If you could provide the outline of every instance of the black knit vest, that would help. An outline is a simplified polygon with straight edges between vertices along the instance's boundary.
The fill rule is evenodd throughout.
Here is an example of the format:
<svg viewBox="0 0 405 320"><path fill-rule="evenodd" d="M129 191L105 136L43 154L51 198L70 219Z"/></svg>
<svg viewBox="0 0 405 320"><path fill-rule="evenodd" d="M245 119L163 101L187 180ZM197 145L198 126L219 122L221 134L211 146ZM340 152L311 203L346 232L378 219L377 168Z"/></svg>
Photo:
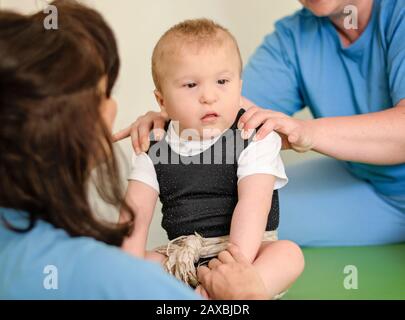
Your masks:
<svg viewBox="0 0 405 320"><path fill-rule="evenodd" d="M196 232L205 237L213 237L229 235L232 215L238 200L237 183L237 172L239 156L252 140L243 140L240 135L240 131L237 127L238 120L246 110L240 109L234 123L210 148L199 154L192 156L182 156L173 151L164 139L158 142L152 141L148 154L154 164L160 191L160 197L163 215L162 226L166 231L170 240L179 236L192 234ZM269 231L277 229L279 221L279 210L278 191L274 190L272 200L272 204L267 223L266 230Z"/></svg>

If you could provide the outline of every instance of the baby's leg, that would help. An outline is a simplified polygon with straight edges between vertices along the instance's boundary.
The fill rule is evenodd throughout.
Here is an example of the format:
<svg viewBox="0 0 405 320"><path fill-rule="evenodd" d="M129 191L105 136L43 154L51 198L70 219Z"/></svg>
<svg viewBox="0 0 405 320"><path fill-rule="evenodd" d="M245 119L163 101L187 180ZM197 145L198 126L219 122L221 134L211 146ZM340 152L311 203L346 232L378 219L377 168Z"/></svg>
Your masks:
<svg viewBox="0 0 405 320"><path fill-rule="evenodd" d="M253 264L258 271L264 282L269 292L270 297L273 297L289 288L302 272L304 268L304 258L301 250L297 244L287 240L278 240L280 241L268 242L264 242L261 246Z"/></svg>
<svg viewBox="0 0 405 320"><path fill-rule="evenodd" d="M157 252L153 251L146 251L145 255L145 259L151 261L156 262L160 264L164 264L162 263L166 260L166 256Z"/></svg>

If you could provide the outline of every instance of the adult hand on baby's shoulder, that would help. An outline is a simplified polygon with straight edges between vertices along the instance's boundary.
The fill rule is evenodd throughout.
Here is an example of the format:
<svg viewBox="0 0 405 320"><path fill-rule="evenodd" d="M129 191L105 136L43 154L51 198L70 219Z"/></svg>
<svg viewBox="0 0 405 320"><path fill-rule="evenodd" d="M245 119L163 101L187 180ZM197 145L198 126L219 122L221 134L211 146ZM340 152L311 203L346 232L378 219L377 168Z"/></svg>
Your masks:
<svg viewBox="0 0 405 320"><path fill-rule="evenodd" d="M231 244L226 250L221 252L218 257L213 259L209 262L208 267L203 266L198 268L198 278L204 288L212 299L229 300L248 300L246 299L257 300L268 299L269 295L261 278L255 269L242 254L236 245Z"/></svg>
<svg viewBox="0 0 405 320"><path fill-rule="evenodd" d="M314 120L302 120L291 117L283 113L261 108L244 98L244 102L247 107L247 110L241 117L238 124L238 128L242 130L242 138L246 139L249 138L255 129L262 125L255 135L254 140L257 141L261 140L273 131L277 132L281 137L282 141L282 149L292 149L298 152L305 152L314 148L314 133L313 126Z"/></svg>
<svg viewBox="0 0 405 320"><path fill-rule="evenodd" d="M139 117L136 121L126 128L120 131L113 135L113 141L116 142L126 138L130 136L134 150L138 156L142 152L146 152L149 148L150 144L149 137L151 130L153 130L155 138L159 140L163 137L163 133L165 124L168 120L167 114L160 112L150 111L143 115Z"/></svg>

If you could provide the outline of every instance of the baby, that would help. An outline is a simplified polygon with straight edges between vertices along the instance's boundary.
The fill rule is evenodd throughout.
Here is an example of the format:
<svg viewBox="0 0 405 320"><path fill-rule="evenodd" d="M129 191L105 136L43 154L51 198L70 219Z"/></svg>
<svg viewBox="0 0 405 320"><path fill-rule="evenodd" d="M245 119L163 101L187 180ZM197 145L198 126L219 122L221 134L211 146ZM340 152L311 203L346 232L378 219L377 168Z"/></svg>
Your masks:
<svg viewBox="0 0 405 320"><path fill-rule="evenodd" d="M155 96L162 112L171 120L166 126L167 132L160 135L159 141L153 141L148 152L133 157L131 173L126 198L136 214L134 232L124 241L123 248L132 254L161 262L170 273L197 288L198 292L206 296L205 290L198 283L195 274L195 265L204 259L209 260L209 267L220 262L215 257L230 242L237 245L257 271L268 290L269 298L273 298L287 289L302 272L304 264L302 252L296 244L285 240L277 240L277 232L279 213L277 190L288 182L280 156L281 138L274 132L258 142L253 139L243 140L237 126L238 121L245 110L241 108L242 62L238 46L234 37L225 28L207 19L186 20L174 26L161 37L154 49L152 60L153 79L156 87ZM148 231L158 196L162 202L163 226L169 237L170 243L151 252L145 252ZM121 219L125 221L125 212L121 212Z"/></svg>

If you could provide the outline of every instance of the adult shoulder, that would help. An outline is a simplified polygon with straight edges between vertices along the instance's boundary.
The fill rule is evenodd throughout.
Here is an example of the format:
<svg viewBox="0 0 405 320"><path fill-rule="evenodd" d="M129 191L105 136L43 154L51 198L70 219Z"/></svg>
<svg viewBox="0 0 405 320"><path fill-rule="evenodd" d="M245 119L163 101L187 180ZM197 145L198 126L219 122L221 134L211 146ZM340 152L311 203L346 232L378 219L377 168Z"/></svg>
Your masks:
<svg viewBox="0 0 405 320"><path fill-rule="evenodd" d="M298 31L302 33L302 29L309 29L313 28L318 25L320 18L315 16L312 12L305 8L303 8L290 15L286 16L276 21L275 26L276 31L281 31L297 33Z"/></svg>
<svg viewBox="0 0 405 320"><path fill-rule="evenodd" d="M119 248L113 247L93 240L82 253L82 257L80 258L72 276L77 282L71 286L71 295L80 294L83 298L110 299L194 299L198 298L191 290L174 278L165 273L164 271L158 264L135 257L126 253Z"/></svg>
<svg viewBox="0 0 405 320"><path fill-rule="evenodd" d="M398 26L405 23L405 0L398 0L394 1L388 0L381 0L379 10L379 20L383 25L388 42L392 40L398 32L403 32L403 30ZM400 38L402 42L405 35Z"/></svg>

